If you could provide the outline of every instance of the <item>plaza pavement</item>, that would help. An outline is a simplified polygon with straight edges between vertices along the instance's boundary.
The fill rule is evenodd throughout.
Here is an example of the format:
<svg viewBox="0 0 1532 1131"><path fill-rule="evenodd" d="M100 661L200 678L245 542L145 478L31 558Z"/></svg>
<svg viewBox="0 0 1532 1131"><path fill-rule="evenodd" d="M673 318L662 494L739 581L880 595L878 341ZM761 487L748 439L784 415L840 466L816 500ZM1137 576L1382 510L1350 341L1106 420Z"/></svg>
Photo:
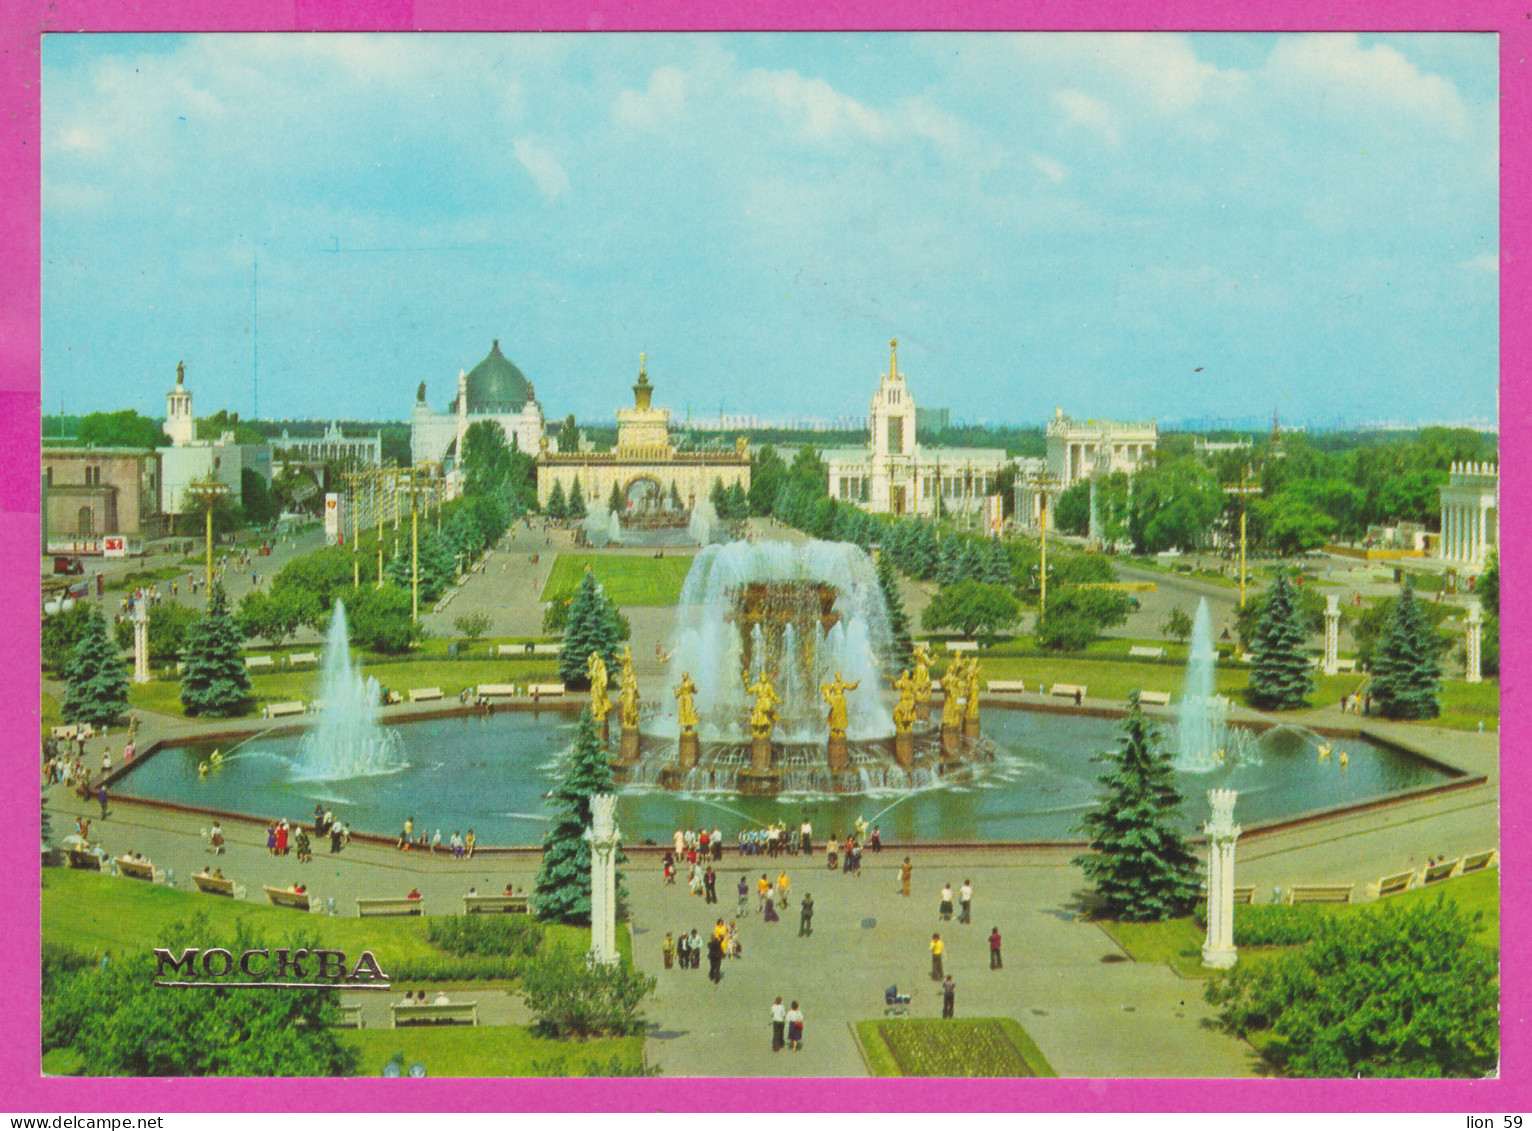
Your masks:
<svg viewBox="0 0 1532 1131"><path fill-rule="evenodd" d="M940 1016L939 994L928 976L930 934L940 928L958 987L957 1016L1010 1016L1026 1027L1058 1073L1068 1076L1240 1076L1258 1071L1249 1047L1210 1028L1199 981L1185 981L1167 967L1134 963L1097 927L1076 916L1084 876L1069 862L1078 847L891 846L879 856L865 855L862 879L826 872L824 855L769 862L728 853L718 875L717 908L662 880L657 855L636 852L628 867L635 961L660 980L647 1011L652 1023L646 1054L670 1076L834 1076L866 1073L850 1024L881 1017L884 987L915 990L914 1016ZM1357 719L1332 705L1286 718L1285 723L1367 728L1428 750L1487 781L1481 785L1271 830L1248 830L1237 845L1238 880L1256 885L1258 902L1296 882L1353 882L1361 899L1368 883L1437 855L1456 856L1498 844L1498 736ZM431 914L456 913L470 884L482 893L530 887L539 861L535 851L487 852L462 862L357 840L336 857L317 844L312 865L266 854L263 822L226 822L227 852L217 864L246 888L246 900L265 903L261 884L283 886L301 879L320 900L334 899L338 914L354 915L356 897L400 895L417 886ZM426 619L441 634L464 612L490 611L495 635L537 635L542 617L541 589L557 551L572 548L572 535L520 526L511 531L482 574L472 575L447 610ZM176 874L178 888L191 889L190 874L212 860L201 833L208 819L112 798L109 818L95 829L112 854L134 849ZM666 931L709 930L716 916L733 917L741 869L751 883L750 912L740 923L744 957L724 962L724 981L715 987L702 971L662 970L660 943ZM628 609L641 680L666 676L653 657L653 641L669 636L671 609ZM776 995L799 1000L808 1020L803 1051L771 1053L768 1009ZM764 924L755 908L754 879L786 865L794 894L779 924ZM936 923L937 892L945 880L957 885L968 877L976 884L974 924ZM500 1024L527 1021L526 1006L503 990L449 987L449 994L479 999L484 1020ZM187 738L224 726L141 713L140 749L161 738ZM57 837L69 832L75 813L97 818L99 809L57 787L49 791ZM264 579L320 535L312 532L259 563ZM1005 969L988 971L987 934L997 924L1005 939ZM814 935L798 938L798 903L806 890L815 897ZM912 897L896 895L898 860L908 852L916 866ZM373 1027L387 1024L385 995L359 995ZM1167 591L1195 592L1207 583L1153 576ZM92 742L86 764L97 763L103 742L121 750L121 731ZM905 584L907 607L917 618L924 587ZM426 704L389 709L390 720L441 708ZM756 527L764 537L803 537L767 522ZM1086 706L1121 707L1118 703L1088 700Z"/></svg>

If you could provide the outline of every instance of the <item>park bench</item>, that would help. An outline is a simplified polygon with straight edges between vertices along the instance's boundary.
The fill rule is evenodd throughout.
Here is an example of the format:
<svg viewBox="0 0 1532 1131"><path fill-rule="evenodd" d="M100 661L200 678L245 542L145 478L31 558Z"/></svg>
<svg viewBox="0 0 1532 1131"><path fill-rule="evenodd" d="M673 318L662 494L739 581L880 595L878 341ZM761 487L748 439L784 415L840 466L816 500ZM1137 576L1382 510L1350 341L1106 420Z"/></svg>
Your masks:
<svg viewBox="0 0 1532 1131"><path fill-rule="evenodd" d="M517 695L516 686L512 684L479 684L476 690L477 695L484 698L495 697L507 697Z"/></svg>
<svg viewBox="0 0 1532 1131"><path fill-rule="evenodd" d="M477 1001L443 1003L395 1003L391 1005L392 1027L397 1028L402 1024L439 1023L452 1023L464 1021L471 1026L477 1026Z"/></svg>
<svg viewBox="0 0 1532 1131"><path fill-rule="evenodd" d="M1352 674L1356 673L1358 660L1353 659L1336 660L1336 667L1338 672Z"/></svg>
<svg viewBox="0 0 1532 1131"><path fill-rule="evenodd" d="M290 667L304 665L318 665L320 661L319 656L313 653L301 653L288 656L288 664Z"/></svg>
<svg viewBox="0 0 1532 1131"><path fill-rule="evenodd" d="M76 848L69 848L68 853L69 868L100 871L102 867L102 857L88 850Z"/></svg>
<svg viewBox="0 0 1532 1131"><path fill-rule="evenodd" d="M192 878L198 890L204 893L233 898L243 898L244 888L226 877L219 877L201 873L194 873Z"/></svg>
<svg viewBox="0 0 1532 1131"><path fill-rule="evenodd" d="M268 704L265 709L266 718L274 718L304 714L307 710L301 700Z"/></svg>
<svg viewBox="0 0 1532 1131"><path fill-rule="evenodd" d="M1435 883L1452 877L1456 872L1462 860L1446 861L1430 866L1423 870L1421 880L1423 886Z"/></svg>
<svg viewBox="0 0 1532 1131"><path fill-rule="evenodd" d="M975 641L948 641L945 645L946 650L950 652L976 652L979 644Z"/></svg>
<svg viewBox="0 0 1532 1131"><path fill-rule="evenodd" d="M412 689L408 690L408 698L411 703L434 700L439 700L444 697L440 687Z"/></svg>
<svg viewBox="0 0 1532 1131"><path fill-rule="evenodd" d="M1380 898L1404 892L1410 889L1415 884L1416 872L1412 869L1383 877L1374 885L1369 886L1376 889L1373 894Z"/></svg>
<svg viewBox="0 0 1532 1131"><path fill-rule="evenodd" d="M144 880L152 883L160 880L160 874L150 861L137 861L124 857L115 859L119 875L128 878Z"/></svg>
<svg viewBox="0 0 1532 1131"><path fill-rule="evenodd" d="M1088 690L1087 686L1056 683L1050 687L1049 694L1056 697L1064 697L1073 699L1077 696L1083 699L1087 694Z"/></svg>
<svg viewBox="0 0 1532 1131"><path fill-rule="evenodd" d="M56 726L52 728L51 736L56 739L73 739L77 737L77 728L74 724L65 726Z"/></svg>
<svg viewBox="0 0 1532 1131"><path fill-rule="evenodd" d="M1141 705L1168 706L1171 701L1171 693L1148 690L1142 690L1138 693Z"/></svg>
<svg viewBox="0 0 1532 1131"><path fill-rule="evenodd" d="M392 897L382 898L356 898L359 917L365 917L373 915L423 915L423 900L419 898Z"/></svg>
<svg viewBox="0 0 1532 1131"><path fill-rule="evenodd" d="M245 663L248 669L255 669L259 668L268 669L274 667L274 662L272 657L268 655L258 655L245 657Z"/></svg>
<svg viewBox="0 0 1532 1131"><path fill-rule="evenodd" d="M463 896L464 914L487 913L529 913L528 900L526 896L488 895L471 894Z"/></svg>
<svg viewBox="0 0 1532 1131"><path fill-rule="evenodd" d="M1304 884L1290 886L1287 900L1289 904L1325 903L1351 903L1355 884Z"/></svg>
<svg viewBox="0 0 1532 1131"><path fill-rule="evenodd" d="M531 646L532 653L535 655L558 655L562 646L557 643L538 643Z"/></svg>
<svg viewBox="0 0 1532 1131"><path fill-rule="evenodd" d="M1235 885L1233 892L1233 903L1238 904L1249 905L1253 903L1254 885Z"/></svg>
<svg viewBox="0 0 1532 1131"><path fill-rule="evenodd" d="M501 644L494 647L495 654L499 656L520 656L532 653L533 645L527 644Z"/></svg>
<svg viewBox="0 0 1532 1131"><path fill-rule="evenodd" d="M1162 647L1138 646L1131 646L1129 652L1130 657L1162 659L1166 656L1166 649Z"/></svg>
<svg viewBox="0 0 1532 1131"><path fill-rule="evenodd" d="M359 1003L340 1003L339 1007L341 1018L336 1027L361 1029L365 1027L365 1023L363 1015L363 1005Z"/></svg>
<svg viewBox="0 0 1532 1131"><path fill-rule="evenodd" d="M563 696L566 686L562 683L545 683L543 684L528 684L527 689L527 695L533 697L546 697Z"/></svg>
<svg viewBox="0 0 1532 1131"><path fill-rule="evenodd" d="M1460 874L1465 875L1484 870L1490 867L1498 865L1498 854L1496 850L1489 850L1473 854L1465 855L1462 860Z"/></svg>
<svg viewBox="0 0 1532 1131"><path fill-rule="evenodd" d="M987 689L993 693L1025 693L1028 689L1027 684L1023 681L999 680L987 680Z"/></svg>
<svg viewBox="0 0 1532 1131"><path fill-rule="evenodd" d="M272 905L280 907L288 907L306 912L313 910L311 902L311 893L305 892L299 893L287 889L262 886Z"/></svg>

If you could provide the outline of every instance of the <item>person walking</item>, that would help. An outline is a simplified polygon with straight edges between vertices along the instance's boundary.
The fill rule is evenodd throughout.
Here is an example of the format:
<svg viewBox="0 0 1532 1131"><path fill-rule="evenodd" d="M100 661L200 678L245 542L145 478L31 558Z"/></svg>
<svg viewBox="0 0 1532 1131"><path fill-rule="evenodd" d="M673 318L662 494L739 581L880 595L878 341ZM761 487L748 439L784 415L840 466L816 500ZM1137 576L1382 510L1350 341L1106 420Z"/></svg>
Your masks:
<svg viewBox="0 0 1532 1131"><path fill-rule="evenodd" d="M940 921L950 921L952 917L953 905L953 893L949 882L945 884L941 890L938 915Z"/></svg>
<svg viewBox="0 0 1532 1131"><path fill-rule="evenodd" d="M782 999L779 995L770 1009L770 1021L772 1029L772 1049L774 1053L785 1047L785 1035L787 1011Z"/></svg>
<svg viewBox="0 0 1532 1131"><path fill-rule="evenodd" d="M787 1039L788 1047L795 1051L801 1051L803 1040L804 1016L799 1007L799 1003L794 999L786 1016L787 1024Z"/></svg>
<svg viewBox="0 0 1532 1131"><path fill-rule="evenodd" d="M990 957L990 969L995 970L1003 968L1001 951L1002 937L997 926L994 926L989 937Z"/></svg>
<svg viewBox="0 0 1532 1131"><path fill-rule="evenodd" d="M710 972L709 979L715 984L721 983L723 975L721 967L724 954L724 947L723 938L716 933L709 938L707 945Z"/></svg>
<svg viewBox="0 0 1532 1131"><path fill-rule="evenodd" d="M948 974L942 984L943 1006L942 1018L946 1019L953 1018L955 1014L955 984L952 976Z"/></svg>
<svg viewBox="0 0 1532 1131"><path fill-rule="evenodd" d="M672 933L667 933L662 944L662 955L664 968L668 970L673 968L674 962L676 955L676 945Z"/></svg>
<svg viewBox="0 0 1532 1131"><path fill-rule="evenodd" d="M749 891L747 879L742 873L737 886L738 900L736 918L746 917L748 913L748 905Z"/></svg>
<svg viewBox="0 0 1532 1131"><path fill-rule="evenodd" d="M716 874L710 863L704 873L705 900L706 904L716 904L718 901L716 889Z"/></svg>
<svg viewBox="0 0 1532 1131"><path fill-rule="evenodd" d="M911 894L912 876L913 868L909 857L907 855L902 862L900 872L901 894L906 897Z"/></svg>
<svg viewBox="0 0 1532 1131"><path fill-rule="evenodd" d="M693 927L689 936L689 948L691 969L700 969L701 959L704 948L704 943L697 929Z"/></svg>
<svg viewBox="0 0 1532 1131"><path fill-rule="evenodd" d="M103 785L98 788L97 798L100 808L100 819L105 820L108 812L108 792L106 786Z"/></svg>
<svg viewBox="0 0 1532 1131"><path fill-rule="evenodd" d="M772 886L767 874L763 873L757 883L757 890L759 906L758 910L764 913L766 907L771 901L771 894Z"/></svg>
<svg viewBox="0 0 1532 1131"><path fill-rule="evenodd" d="M812 921L814 908L811 893L806 893L801 903L799 937L808 937L812 935Z"/></svg>
<svg viewBox="0 0 1532 1131"><path fill-rule="evenodd" d="M966 924L971 924L971 905L973 894L973 888L970 880L966 878L959 890L959 923Z"/></svg>
<svg viewBox="0 0 1532 1131"><path fill-rule="evenodd" d="M931 980L939 982L943 979L943 966L944 944L939 933L933 933L930 949L932 958Z"/></svg>

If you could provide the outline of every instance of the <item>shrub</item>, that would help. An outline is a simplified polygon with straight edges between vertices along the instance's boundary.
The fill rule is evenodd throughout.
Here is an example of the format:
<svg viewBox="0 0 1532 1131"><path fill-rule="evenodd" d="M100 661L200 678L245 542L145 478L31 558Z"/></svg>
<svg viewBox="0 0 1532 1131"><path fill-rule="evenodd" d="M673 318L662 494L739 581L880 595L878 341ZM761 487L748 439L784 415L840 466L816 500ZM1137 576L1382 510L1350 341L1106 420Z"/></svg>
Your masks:
<svg viewBox="0 0 1532 1131"><path fill-rule="evenodd" d="M426 936L428 941L453 955L500 956L530 956L536 953L543 943L545 929L542 923L528 916L492 915L455 915L443 917L432 917L427 922Z"/></svg>
<svg viewBox="0 0 1532 1131"><path fill-rule="evenodd" d="M1234 945L1240 947L1283 946L1300 945L1309 942L1317 931L1324 912L1312 905L1263 904L1259 905L1237 905L1234 910ZM1196 915L1198 923L1206 927L1206 903L1199 903Z"/></svg>
<svg viewBox="0 0 1532 1131"><path fill-rule="evenodd" d="M588 964L584 955L565 945L544 947L524 964L521 979L523 998L538 1018L537 1028L547 1035L563 1037L622 1036L642 1033L645 1019L639 1008L643 998L654 991L658 979L635 970L628 963Z"/></svg>
<svg viewBox="0 0 1532 1131"><path fill-rule="evenodd" d="M521 957L506 957L473 955L468 957L404 959L391 962L388 971L392 984L399 985L418 982L511 981L519 975L523 961Z"/></svg>

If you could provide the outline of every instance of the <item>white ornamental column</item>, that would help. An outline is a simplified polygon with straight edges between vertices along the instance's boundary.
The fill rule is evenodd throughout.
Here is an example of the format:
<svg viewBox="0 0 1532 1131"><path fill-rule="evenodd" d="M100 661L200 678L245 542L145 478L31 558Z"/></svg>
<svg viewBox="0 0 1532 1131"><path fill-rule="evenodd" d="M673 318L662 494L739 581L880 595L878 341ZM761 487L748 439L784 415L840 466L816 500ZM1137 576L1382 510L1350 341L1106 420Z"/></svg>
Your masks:
<svg viewBox="0 0 1532 1131"><path fill-rule="evenodd" d="M591 846L591 960L611 966L619 960L615 942L616 893L615 886L615 858L620 835L615 819L615 795L601 794L592 796L592 827L585 835Z"/></svg>
<svg viewBox="0 0 1532 1131"><path fill-rule="evenodd" d="M148 611L146 601L142 597L135 599L133 612L134 670L133 683L144 684L150 682L148 632Z"/></svg>
<svg viewBox="0 0 1532 1131"><path fill-rule="evenodd" d="M1340 615L1337 595L1327 595L1324 616L1325 632L1323 670L1326 675L1335 675L1338 671L1338 623Z"/></svg>
<svg viewBox="0 0 1532 1131"><path fill-rule="evenodd" d="M1480 602L1475 599L1470 601L1469 610L1466 625L1466 680L1470 683L1482 682L1481 642L1483 621Z"/></svg>
<svg viewBox="0 0 1532 1131"><path fill-rule="evenodd" d="M1234 892L1234 861L1235 843L1242 830L1231 821L1238 791L1225 789L1209 791L1207 796L1212 809L1211 819L1204 828L1208 838L1209 861L1208 878L1207 933L1202 952L1204 966L1222 969L1232 967L1238 958L1233 938Z"/></svg>

